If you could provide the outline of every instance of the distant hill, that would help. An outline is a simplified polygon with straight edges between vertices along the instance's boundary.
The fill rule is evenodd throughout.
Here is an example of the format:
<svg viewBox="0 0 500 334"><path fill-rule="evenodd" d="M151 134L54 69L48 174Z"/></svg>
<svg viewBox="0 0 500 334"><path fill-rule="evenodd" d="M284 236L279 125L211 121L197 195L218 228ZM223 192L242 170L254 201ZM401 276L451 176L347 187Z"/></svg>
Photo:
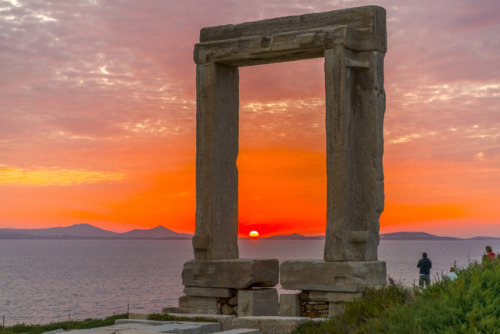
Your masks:
<svg viewBox="0 0 500 334"><path fill-rule="evenodd" d="M460 238L450 237L446 237L438 236L423 232L396 232L394 233L380 234L380 240L461 240Z"/></svg>
<svg viewBox="0 0 500 334"><path fill-rule="evenodd" d="M42 229L0 229L0 239L189 239L192 237L190 234L178 233L162 226L160 226L150 229L138 229L123 233L118 233L102 229L89 224L77 224L66 227L58 227Z"/></svg>
<svg viewBox="0 0 500 334"><path fill-rule="evenodd" d="M135 229L121 234L121 237L126 238L192 238L192 235L184 233L178 233L171 230L162 226L158 226L151 229Z"/></svg>
<svg viewBox="0 0 500 334"><path fill-rule="evenodd" d="M77 224L66 227L57 227L42 229L0 229L0 239L191 239L193 235L185 233L179 233L160 225L154 228L148 229L136 229L122 233L118 233L102 229L89 224ZM498 237L491 237L479 236L466 239L442 236L438 236L423 232L395 232L395 233L380 234L380 240L481 240L500 240ZM324 240L326 236L307 236L297 233L287 234L275 235L261 239L272 240Z"/></svg>
<svg viewBox="0 0 500 334"><path fill-rule="evenodd" d="M439 236L423 232L396 232L392 233L380 234L380 240L485 240L500 239L496 237L480 237L482 236L471 238L460 238L443 236ZM306 236L296 233L291 234L281 235L276 235L268 237L262 239L277 240L324 240L326 236Z"/></svg>
<svg viewBox="0 0 500 334"><path fill-rule="evenodd" d="M323 236L306 236L296 233L292 233L294 234L280 235L274 235L263 239L276 240L323 240L326 238Z"/></svg>

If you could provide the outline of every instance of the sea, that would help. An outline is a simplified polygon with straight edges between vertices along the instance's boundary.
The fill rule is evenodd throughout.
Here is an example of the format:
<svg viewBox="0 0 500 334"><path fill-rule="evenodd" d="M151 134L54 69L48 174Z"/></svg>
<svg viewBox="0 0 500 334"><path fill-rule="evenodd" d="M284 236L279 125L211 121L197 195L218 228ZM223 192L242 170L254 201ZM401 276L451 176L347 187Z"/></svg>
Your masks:
<svg viewBox="0 0 500 334"><path fill-rule="evenodd" d="M69 320L81 320L89 318L100 318L123 313L160 313L163 307L177 305L183 289L181 275L183 263L193 258L191 240L0 240L0 320L7 326L23 323L28 324L41 324ZM386 262L388 276L407 287L418 283L418 271L416 265L423 252L427 252L433 264L431 274L434 280L449 272L450 266L464 267L472 262L480 260L486 244L490 244L494 251L500 250L500 240L479 241L475 240L427 240L423 241L381 240L379 247L379 260ZM274 258L283 261L291 259L323 259L324 240L274 240L258 239L254 240L240 239L239 244L240 258ZM286 291L277 286L279 293Z"/></svg>

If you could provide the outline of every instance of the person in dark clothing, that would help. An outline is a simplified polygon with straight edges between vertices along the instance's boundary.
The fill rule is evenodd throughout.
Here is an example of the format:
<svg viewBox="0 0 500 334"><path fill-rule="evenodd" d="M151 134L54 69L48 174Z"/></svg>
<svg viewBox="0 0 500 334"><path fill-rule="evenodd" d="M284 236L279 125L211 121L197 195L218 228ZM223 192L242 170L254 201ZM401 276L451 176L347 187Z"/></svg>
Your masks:
<svg viewBox="0 0 500 334"><path fill-rule="evenodd" d="M424 282L426 286L430 284L430 269L432 268L432 264L431 260L427 257L427 253L425 251L422 255L422 257L419 261L416 268L420 268L419 283L420 286L424 286Z"/></svg>

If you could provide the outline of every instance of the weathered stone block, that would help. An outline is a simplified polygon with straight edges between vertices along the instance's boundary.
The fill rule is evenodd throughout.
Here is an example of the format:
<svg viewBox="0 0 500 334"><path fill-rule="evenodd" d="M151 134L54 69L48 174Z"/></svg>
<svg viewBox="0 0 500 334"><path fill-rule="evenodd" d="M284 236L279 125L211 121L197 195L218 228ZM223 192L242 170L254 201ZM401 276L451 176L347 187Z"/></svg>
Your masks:
<svg viewBox="0 0 500 334"><path fill-rule="evenodd" d="M238 316L278 316L278 295L276 289L255 289L253 290L243 290L239 291L238 296Z"/></svg>
<svg viewBox="0 0 500 334"><path fill-rule="evenodd" d="M263 287L273 287L279 282L279 261L276 259L229 259L227 260L191 260L185 263L182 274L183 285L189 287L203 287L220 288L245 289L252 286Z"/></svg>
<svg viewBox="0 0 500 334"><path fill-rule="evenodd" d="M238 304L238 298L239 297L235 296L233 297L228 300L228 304L232 306L234 306Z"/></svg>
<svg viewBox="0 0 500 334"><path fill-rule="evenodd" d="M166 307L162 309L162 312L168 314L197 314L214 315L218 315L221 313L219 308L198 308L178 307Z"/></svg>
<svg viewBox="0 0 500 334"><path fill-rule="evenodd" d="M320 260L289 260L282 262L280 270L280 275L281 284L284 289L297 290L320 291L347 292L363 292L366 286L372 286L381 285L386 283L386 267L385 262L378 261L366 262L328 262Z"/></svg>
<svg viewBox="0 0 500 334"><path fill-rule="evenodd" d="M236 313L233 307L232 307L228 304L223 304L221 307L221 313L225 315L232 315L236 314Z"/></svg>
<svg viewBox="0 0 500 334"><path fill-rule="evenodd" d="M279 313L280 316L295 317L296 317L300 316L301 312L299 294L281 294L280 296Z"/></svg>
<svg viewBox="0 0 500 334"><path fill-rule="evenodd" d="M310 319L303 317L295 317L261 316L250 316L246 317L238 317L233 320L233 329L244 328L249 328L260 329L262 334L289 334L293 330L300 324Z"/></svg>
<svg viewBox="0 0 500 334"><path fill-rule="evenodd" d="M230 315L215 315L203 314L181 313L169 313L170 315L179 317L188 318L197 318L201 317L209 319L218 321L222 326L222 331L227 331L232 329L232 322L234 318L234 316Z"/></svg>
<svg viewBox="0 0 500 334"><path fill-rule="evenodd" d="M197 94L196 131L197 135L196 146L196 222L195 234L192 241L195 259L237 259L239 256L237 239L238 231L238 171L237 167L239 122L238 114L239 102L238 68L219 64L211 63L197 66L196 72Z"/></svg>
<svg viewBox="0 0 500 334"><path fill-rule="evenodd" d="M217 298L213 297L201 297L185 296L181 296L179 299L179 307L182 308L200 308L213 309L217 308Z"/></svg>
<svg viewBox="0 0 500 334"><path fill-rule="evenodd" d="M188 296L210 297L228 298L232 297L232 294L230 289L218 288L210 288L190 287L185 287L183 291Z"/></svg>
<svg viewBox="0 0 500 334"><path fill-rule="evenodd" d="M313 291L309 291L309 298L311 301L324 302L348 302L362 297L363 293L338 292Z"/></svg>
<svg viewBox="0 0 500 334"><path fill-rule="evenodd" d="M261 333L259 329L247 329L241 328L243 329L235 329L227 331L214 333L212 334L259 334Z"/></svg>

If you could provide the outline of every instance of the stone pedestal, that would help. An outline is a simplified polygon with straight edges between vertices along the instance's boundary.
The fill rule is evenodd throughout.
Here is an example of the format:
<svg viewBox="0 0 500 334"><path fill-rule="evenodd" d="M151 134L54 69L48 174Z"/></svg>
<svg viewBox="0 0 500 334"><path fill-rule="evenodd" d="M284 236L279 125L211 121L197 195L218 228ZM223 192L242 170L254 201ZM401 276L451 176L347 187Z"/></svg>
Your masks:
<svg viewBox="0 0 500 334"><path fill-rule="evenodd" d="M242 290L238 292L238 316L278 316L278 295L276 289L254 289L252 290Z"/></svg>
<svg viewBox="0 0 500 334"><path fill-rule="evenodd" d="M317 291L340 292L363 292L366 286L376 286L386 284L386 267L385 262L378 261L360 262L330 262L319 260L289 260L283 262L280 267L280 281L283 288L293 290Z"/></svg>
<svg viewBox="0 0 500 334"><path fill-rule="evenodd" d="M325 318L330 315L342 313L344 303L361 298L367 286L378 286L386 284L386 267L385 262L378 261L348 262L330 262L319 260L290 260L282 263L280 269L281 276L280 280L283 288L293 290L303 290L299 296L300 302L300 316L305 316L313 318Z"/></svg>
<svg viewBox="0 0 500 334"><path fill-rule="evenodd" d="M281 294L280 296L279 313L280 316L293 317L297 317L301 316L301 310L300 306L299 294Z"/></svg>
<svg viewBox="0 0 500 334"><path fill-rule="evenodd" d="M279 282L279 261L276 259L230 259L226 260L190 260L184 264L182 275L183 283L184 287L218 288L235 289L246 289L250 287L273 287Z"/></svg>

